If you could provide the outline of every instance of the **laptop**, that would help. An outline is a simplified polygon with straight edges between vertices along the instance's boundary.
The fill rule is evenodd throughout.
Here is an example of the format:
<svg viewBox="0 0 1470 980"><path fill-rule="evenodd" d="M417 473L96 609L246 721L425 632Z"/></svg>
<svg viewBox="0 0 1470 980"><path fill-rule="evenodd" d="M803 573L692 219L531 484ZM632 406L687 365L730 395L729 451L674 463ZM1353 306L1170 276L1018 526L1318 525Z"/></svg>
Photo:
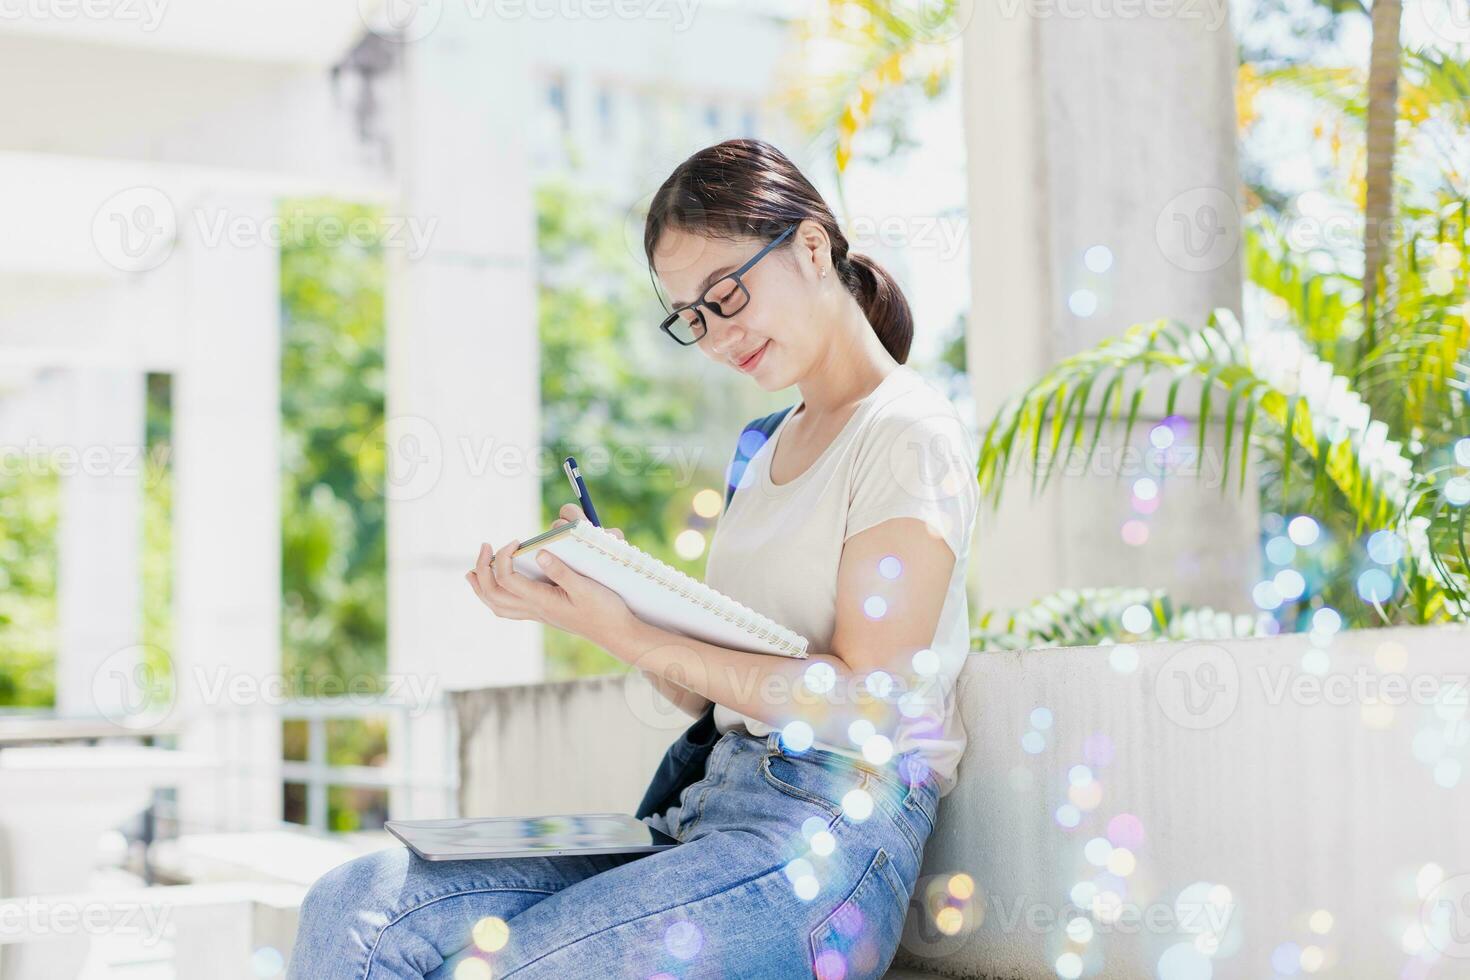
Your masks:
<svg viewBox="0 0 1470 980"><path fill-rule="evenodd" d="M651 853L679 845L679 841L630 815L614 813L587 813L566 815L386 821L385 828L421 858L429 861L472 860L542 856Z"/></svg>

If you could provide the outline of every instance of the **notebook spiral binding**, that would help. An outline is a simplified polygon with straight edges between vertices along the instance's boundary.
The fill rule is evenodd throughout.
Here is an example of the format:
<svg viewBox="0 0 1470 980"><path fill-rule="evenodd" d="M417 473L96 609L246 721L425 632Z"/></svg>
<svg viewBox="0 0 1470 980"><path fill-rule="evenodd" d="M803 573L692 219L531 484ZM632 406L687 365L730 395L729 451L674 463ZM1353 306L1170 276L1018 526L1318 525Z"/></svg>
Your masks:
<svg viewBox="0 0 1470 980"><path fill-rule="evenodd" d="M770 619L660 560L636 549L596 526L584 521L578 521L573 533L579 540L601 552L611 559L662 585L673 587L678 593L697 602L700 606L736 626L743 626L746 632L775 645L784 655L799 658L806 657L808 640L777 624ZM655 574L649 569L650 562L660 574Z"/></svg>

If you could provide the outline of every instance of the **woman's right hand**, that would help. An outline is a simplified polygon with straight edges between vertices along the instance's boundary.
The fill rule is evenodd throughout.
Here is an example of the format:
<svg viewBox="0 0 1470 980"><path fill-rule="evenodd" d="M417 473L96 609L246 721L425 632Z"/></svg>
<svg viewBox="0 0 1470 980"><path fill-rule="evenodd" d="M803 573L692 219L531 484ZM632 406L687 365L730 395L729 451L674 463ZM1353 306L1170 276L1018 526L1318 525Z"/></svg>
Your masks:
<svg viewBox="0 0 1470 980"><path fill-rule="evenodd" d="M567 503L560 509L558 518L553 523L552 528L586 519L585 515L578 503ZM621 540L625 540L624 534L618 529L605 527L602 529Z"/></svg>

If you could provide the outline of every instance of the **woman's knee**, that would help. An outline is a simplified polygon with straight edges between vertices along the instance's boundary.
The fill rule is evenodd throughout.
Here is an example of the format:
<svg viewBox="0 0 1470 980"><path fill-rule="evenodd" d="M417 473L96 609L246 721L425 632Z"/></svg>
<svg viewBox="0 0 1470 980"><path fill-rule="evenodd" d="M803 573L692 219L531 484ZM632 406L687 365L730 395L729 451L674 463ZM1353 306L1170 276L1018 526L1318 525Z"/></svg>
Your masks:
<svg viewBox="0 0 1470 980"><path fill-rule="evenodd" d="M310 887L301 905L301 920L303 930L309 926L324 927L349 922L359 913L372 910L376 906L386 906L398 899L407 874L409 852L403 848L389 848L353 859L338 866L325 874Z"/></svg>

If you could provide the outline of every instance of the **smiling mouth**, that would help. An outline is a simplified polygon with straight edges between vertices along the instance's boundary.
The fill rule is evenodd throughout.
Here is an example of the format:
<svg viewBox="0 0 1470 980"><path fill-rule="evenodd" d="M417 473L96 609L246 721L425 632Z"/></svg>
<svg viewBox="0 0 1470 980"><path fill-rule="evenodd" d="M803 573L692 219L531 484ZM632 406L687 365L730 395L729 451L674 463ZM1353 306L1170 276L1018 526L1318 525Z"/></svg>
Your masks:
<svg viewBox="0 0 1470 980"><path fill-rule="evenodd" d="M743 358L736 362L737 367L743 369L747 367L755 358L757 358L769 343L769 340L752 351Z"/></svg>

